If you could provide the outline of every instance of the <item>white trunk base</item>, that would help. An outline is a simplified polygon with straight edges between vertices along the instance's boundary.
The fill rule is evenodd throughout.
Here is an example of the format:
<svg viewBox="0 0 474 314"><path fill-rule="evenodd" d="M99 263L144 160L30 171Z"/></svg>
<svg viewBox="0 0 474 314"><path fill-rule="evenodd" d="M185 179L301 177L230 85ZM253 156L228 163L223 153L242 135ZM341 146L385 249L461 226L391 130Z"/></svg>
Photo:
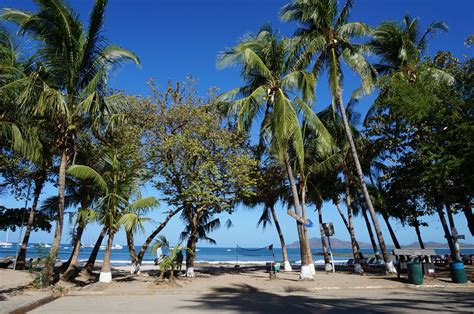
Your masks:
<svg viewBox="0 0 474 314"><path fill-rule="evenodd" d="M192 267L188 267L186 270L186 276L189 277L195 277L194 268Z"/></svg>
<svg viewBox="0 0 474 314"><path fill-rule="evenodd" d="M112 276L111 272L100 272L99 281L100 282L108 283L112 282Z"/></svg>
<svg viewBox="0 0 474 314"><path fill-rule="evenodd" d="M314 265L303 265L301 266L300 275L300 280L314 280L314 276L313 278L315 272L314 267Z"/></svg>
<svg viewBox="0 0 474 314"><path fill-rule="evenodd" d="M333 271L333 267L331 263L325 263L325 271L327 272L331 272Z"/></svg>
<svg viewBox="0 0 474 314"><path fill-rule="evenodd" d="M364 273L363 269L360 263L356 263L355 265L354 263L354 273L360 274Z"/></svg>
<svg viewBox="0 0 474 314"><path fill-rule="evenodd" d="M311 264L307 266L311 267L310 268L311 274L314 275L316 274L316 272L314 263Z"/></svg>
<svg viewBox="0 0 474 314"><path fill-rule="evenodd" d="M130 273L133 274L140 274L140 265L134 264L131 265Z"/></svg>
<svg viewBox="0 0 474 314"><path fill-rule="evenodd" d="M292 270L291 263L290 265L289 261L285 261L284 264L284 271L286 271L291 272Z"/></svg>
<svg viewBox="0 0 474 314"><path fill-rule="evenodd" d="M390 274L397 274L397 271L394 265L393 261L389 261L389 262L385 264L386 268L386 272Z"/></svg>

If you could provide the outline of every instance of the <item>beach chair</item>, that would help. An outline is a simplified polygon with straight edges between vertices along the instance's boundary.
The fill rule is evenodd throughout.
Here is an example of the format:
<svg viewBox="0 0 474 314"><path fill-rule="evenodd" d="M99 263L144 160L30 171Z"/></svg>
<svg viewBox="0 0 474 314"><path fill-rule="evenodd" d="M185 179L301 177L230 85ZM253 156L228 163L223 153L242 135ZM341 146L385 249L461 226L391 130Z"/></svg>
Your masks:
<svg viewBox="0 0 474 314"><path fill-rule="evenodd" d="M435 274L434 261L433 263L432 257L437 255L433 249L394 249L392 254L396 257L395 263L397 267L397 275L399 279L400 277L401 271L407 270L407 263L412 262L418 262L422 263L422 267L424 275L428 275L434 276Z"/></svg>

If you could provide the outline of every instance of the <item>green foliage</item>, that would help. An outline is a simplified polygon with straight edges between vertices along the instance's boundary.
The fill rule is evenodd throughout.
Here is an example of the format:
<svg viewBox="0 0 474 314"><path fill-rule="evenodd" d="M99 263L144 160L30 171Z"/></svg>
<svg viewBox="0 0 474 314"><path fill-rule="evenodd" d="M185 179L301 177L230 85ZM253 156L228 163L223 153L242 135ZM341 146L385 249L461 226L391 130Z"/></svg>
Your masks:
<svg viewBox="0 0 474 314"><path fill-rule="evenodd" d="M146 134L145 141L147 158L150 162L155 179L155 186L163 193L165 201L172 206L194 212L207 212L211 213L232 212L239 198L253 193L252 189L255 183L252 174L257 164L246 144L246 134L235 130L230 121L223 120L216 106L213 105L213 95L207 102L197 96L191 86L172 88L170 84L163 94L155 90L156 104L143 103L143 115L146 116L149 131Z"/></svg>
<svg viewBox="0 0 474 314"><path fill-rule="evenodd" d="M22 221L26 224L30 209L18 208L7 208L3 206L0 206L0 230L5 230L9 229L16 232L16 229L22 227ZM43 212L36 212L34 220L31 230L36 232L40 230L43 231L50 232L52 227L51 222L54 222L54 217Z"/></svg>
<svg viewBox="0 0 474 314"><path fill-rule="evenodd" d="M160 272L160 278L163 278L166 273L173 280L175 270L180 267L180 265L183 261L182 257L182 253L183 249L187 254L194 254L189 248L181 246L181 242L173 247L171 247L166 237L161 235L157 240L155 240L150 250L152 254L156 254L156 252L160 247L169 253L164 255L159 264Z"/></svg>
<svg viewBox="0 0 474 314"><path fill-rule="evenodd" d="M411 215L429 214L432 210L446 204L456 204L461 208L473 198L473 183L472 178L474 150L472 146L474 139L472 77L473 60L462 62L447 53L439 53L433 61L429 61L419 67L417 80L413 81L403 75L393 75L383 86L385 92L376 104L379 114L370 119L368 125L369 133L381 149L382 159L388 159L392 161L387 166L383 180L384 188L387 192L384 199L388 207L395 215L403 220ZM431 68L450 73L456 79L454 85L444 81L433 80Z"/></svg>
<svg viewBox="0 0 474 314"><path fill-rule="evenodd" d="M275 33L270 25L264 25L256 35L248 35L236 46L220 53L218 63L219 67L225 67L237 65L241 68L241 75L247 85L222 94L218 99L227 104L229 115L237 117L237 126L239 130L249 130L260 114L264 113L260 128L260 147L270 143L272 154L282 162L290 147L295 153L299 165L303 168L304 158L303 135L301 134L300 119L304 119L308 124L312 124L323 136L327 133L317 117L313 112L311 108L314 97L315 76L294 63L290 55L290 41L280 37Z"/></svg>

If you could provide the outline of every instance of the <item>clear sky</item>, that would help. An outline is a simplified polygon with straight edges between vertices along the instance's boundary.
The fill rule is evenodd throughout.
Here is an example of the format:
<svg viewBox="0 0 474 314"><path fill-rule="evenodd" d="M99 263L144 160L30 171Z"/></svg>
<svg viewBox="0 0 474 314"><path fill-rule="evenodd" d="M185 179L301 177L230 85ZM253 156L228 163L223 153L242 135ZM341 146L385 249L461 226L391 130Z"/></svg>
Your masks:
<svg viewBox="0 0 474 314"><path fill-rule="evenodd" d="M263 23L270 22L286 37L295 31L295 24L279 22L278 10L289 1L270 0L110 0L106 14L105 32L111 42L133 51L138 55L142 63L141 70L132 65L126 65L112 74L111 87L123 90L130 94L148 95L149 91L146 82L152 76L161 87L168 80L183 80L189 75L198 80L198 87L203 94L211 86L217 86L223 91L240 86L239 70L235 69L216 70L216 53L235 44L245 33L256 32ZM458 57L465 55L472 57L474 49L463 46L464 39L474 32L474 0L445 1L441 0L394 0L378 1L358 0L353 8L351 20L364 22L374 27L383 20L401 20L405 13L421 19L422 30L436 18L449 24L449 33L440 35L430 40L429 52L432 54L439 50L448 50ZM231 216L234 227L228 230L224 228L212 234L220 246L262 246L272 243L279 247L279 241L272 225L265 230L255 228L261 209L239 209ZM431 226L421 229L425 241L445 242L443 232L436 215L422 219ZM324 219L335 224L336 238L348 240L349 236L332 204L325 204L323 211ZM288 243L295 241L297 236L294 220L288 216L283 208L279 208L279 217ZM318 83L315 111L322 110L330 101L326 80L323 76ZM413 228L404 228L399 222L391 221L401 243L406 244L417 241ZM73 0L69 3L85 21L92 7L92 0ZM163 232L171 242L176 241L183 226L176 216ZM0 0L0 8L11 7L35 10L32 0ZM358 85L358 77L352 73L345 72L345 100ZM359 241L369 242L363 217L357 217L355 221L356 235ZM466 242L474 243L467 228L464 216L460 214L455 217L459 233L466 235ZM93 243L99 231L98 226L91 226L86 229L83 239L83 243ZM23 206L24 202L16 200L6 195L1 195L0 204L7 206ZM39 232L31 236L31 242L51 242L53 235ZM364 115L374 96L365 98L356 109ZM166 204L162 204L161 209L150 216L158 222L164 216L158 213L166 209ZM115 243L126 244L125 236L122 230L116 237ZM147 187L141 193L145 196L158 194L153 188ZM46 197L56 193L54 187L48 186L42 196ZM70 238L70 226L64 229L63 240L65 244ZM380 219L386 241L391 242L385 223ZM318 237L320 231L316 228L310 228L310 237ZM10 241L17 241L18 233L10 233ZM317 217L311 207L310 218L316 223ZM136 244L140 244L146 235L137 236ZM26 42L24 46L31 47L32 43ZM0 233L0 240L4 238L6 234ZM149 225L147 232L153 230Z"/></svg>

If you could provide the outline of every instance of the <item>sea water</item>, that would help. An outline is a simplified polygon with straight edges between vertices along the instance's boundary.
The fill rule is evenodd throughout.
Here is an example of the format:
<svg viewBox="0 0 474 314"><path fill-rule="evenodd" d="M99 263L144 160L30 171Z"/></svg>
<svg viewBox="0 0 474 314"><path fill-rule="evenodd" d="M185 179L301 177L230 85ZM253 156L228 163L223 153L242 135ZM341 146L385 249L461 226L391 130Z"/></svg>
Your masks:
<svg viewBox="0 0 474 314"><path fill-rule="evenodd" d="M235 247L198 247L196 254L196 261L214 264L220 264L224 263L233 264L263 264L270 261L283 261L282 252L280 248L273 248L273 251L267 247L256 250L255 248L247 248L243 249ZM127 246L124 244L122 249L113 249L111 252L111 264L115 266L130 265L130 258ZM46 256L49 252L49 248L37 248L34 244L30 244L27 253L27 259ZM338 263L343 263L352 257L352 249L334 249L334 260ZM68 245L62 244L58 253L58 258L62 261L67 261L72 253L72 246ZM300 256L299 249L295 248L288 248L287 251L290 262L297 264L300 262ZM0 257L15 256L17 247L15 243L10 247L0 247ZM79 254L79 262L85 263L92 252L92 248L81 248ZM314 254L313 259L316 264L323 264L324 260L320 249L311 249ZM153 264L156 255L147 250L143 260L143 264ZM435 249L435 252L440 255L449 254L449 249L441 248L443 249ZM97 262L102 262L103 257L105 250L101 249L97 256ZM373 256L373 250L369 249L361 249L362 253L368 256ZM474 249L464 249L461 254L474 254ZM140 246L136 246L136 251L140 251Z"/></svg>

